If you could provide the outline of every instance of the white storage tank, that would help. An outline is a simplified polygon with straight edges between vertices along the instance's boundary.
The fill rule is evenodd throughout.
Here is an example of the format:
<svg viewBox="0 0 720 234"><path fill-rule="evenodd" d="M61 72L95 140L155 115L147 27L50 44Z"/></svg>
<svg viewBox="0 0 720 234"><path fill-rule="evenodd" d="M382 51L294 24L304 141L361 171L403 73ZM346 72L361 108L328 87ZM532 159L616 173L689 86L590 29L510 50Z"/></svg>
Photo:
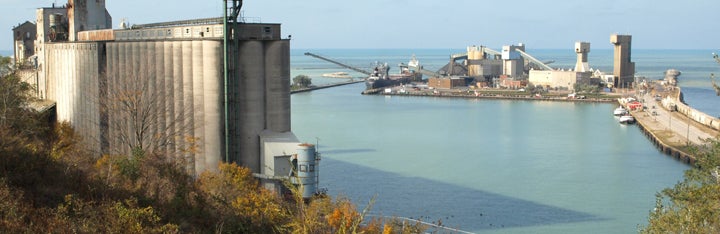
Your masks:
<svg viewBox="0 0 720 234"><path fill-rule="evenodd" d="M311 198L317 191L318 184L317 171L317 156L315 148L315 145L305 143L298 145L297 153L297 165L295 169L297 173L297 177L293 180L296 185L302 185L302 194L303 198Z"/></svg>

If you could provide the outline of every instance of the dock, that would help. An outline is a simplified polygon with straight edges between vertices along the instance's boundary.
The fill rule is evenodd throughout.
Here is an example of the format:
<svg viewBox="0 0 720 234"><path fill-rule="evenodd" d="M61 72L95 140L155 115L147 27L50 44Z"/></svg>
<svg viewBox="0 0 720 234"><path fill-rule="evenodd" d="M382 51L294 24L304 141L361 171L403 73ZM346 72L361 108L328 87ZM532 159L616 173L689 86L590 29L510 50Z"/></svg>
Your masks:
<svg viewBox="0 0 720 234"><path fill-rule="evenodd" d="M716 139L720 132L710 124L704 124L692 119L680 111L676 111L677 107L671 107L679 104L680 88L672 90L664 99L657 100L649 93L640 97L646 101L647 108L645 110L631 111L631 115L636 119L638 126L660 151L670 156L689 164L694 164L696 157L690 151L690 146L702 146L707 144L706 139ZM673 100L679 100L675 103ZM686 108L691 109L683 104ZM696 113L699 111L692 111Z"/></svg>
<svg viewBox="0 0 720 234"><path fill-rule="evenodd" d="M496 92L484 90L466 90L462 91L450 89L432 89L434 90L425 89L417 91L410 90L410 88L407 90L398 92L399 89L406 89L400 86L393 87L366 90L361 93L364 95L377 95L400 96L413 96L432 97L453 98L476 99L514 100L539 101L573 102L592 103L617 103L615 96L610 96L599 98L587 98L581 99L573 98L569 98L564 94L542 95L538 96L527 93L509 92ZM390 92L386 92L385 89L393 90Z"/></svg>
<svg viewBox="0 0 720 234"><path fill-rule="evenodd" d="M290 91L291 94L306 92L308 92L316 90L323 89L340 86L358 83L364 82L364 80L352 80L350 81L342 82L324 85L316 86L305 88Z"/></svg>

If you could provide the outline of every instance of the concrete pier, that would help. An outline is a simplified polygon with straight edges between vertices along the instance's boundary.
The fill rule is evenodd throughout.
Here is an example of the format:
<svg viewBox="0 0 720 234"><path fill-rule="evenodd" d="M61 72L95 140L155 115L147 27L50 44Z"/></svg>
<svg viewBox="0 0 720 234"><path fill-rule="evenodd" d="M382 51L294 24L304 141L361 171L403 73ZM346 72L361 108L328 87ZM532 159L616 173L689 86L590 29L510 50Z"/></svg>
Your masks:
<svg viewBox="0 0 720 234"><path fill-rule="evenodd" d="M649 92L640 98L646 101L647 110L641 111L631 111L631 113L637 121L639 127L652 142L657 146L659 150L671 156L689 164L693 164L696 160L695 155L688 153L688 146L693 145L699 146L707 144L705 140L711 138L717 138L720 132L708 125L696 121L690 118L681 112L663 107L662 101L656 101ZM677 97L681 93L679 89L674 89L667 94L669 98Z"/></svg>

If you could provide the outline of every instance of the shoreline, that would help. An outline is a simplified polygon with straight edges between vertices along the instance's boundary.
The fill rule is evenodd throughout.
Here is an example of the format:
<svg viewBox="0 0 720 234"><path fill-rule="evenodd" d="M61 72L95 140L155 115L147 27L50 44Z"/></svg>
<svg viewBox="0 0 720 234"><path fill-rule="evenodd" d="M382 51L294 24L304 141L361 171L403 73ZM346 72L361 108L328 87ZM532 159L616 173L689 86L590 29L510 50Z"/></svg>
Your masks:
<svg viewBox="0 0 720 234"><path fill-rule="evenodd" d="M571 98L556 96L542 97L537 97L530 95L505 95L485 93L481 91L480 95L468 94L447 93L441 92L437 93L419 92L409 92L399 93L393 92L387 93L383 92L383 89L375 89L371 90L365 90L360 94L367 95L401 96L433 97L452 98L475 99L511 100L540 101L572 102L587 103L616 103L617 101L615 97L601 98L587 98L583 99Z"/></svg>

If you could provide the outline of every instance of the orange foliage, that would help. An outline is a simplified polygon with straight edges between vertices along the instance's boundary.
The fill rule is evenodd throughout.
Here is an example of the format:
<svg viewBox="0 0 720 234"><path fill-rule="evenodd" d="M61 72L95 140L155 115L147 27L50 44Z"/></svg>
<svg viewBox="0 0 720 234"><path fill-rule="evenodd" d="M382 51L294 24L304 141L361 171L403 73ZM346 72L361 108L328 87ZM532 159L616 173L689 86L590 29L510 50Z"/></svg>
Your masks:
<svg viewBox="0 0 720 234"><path fill-rule="evenodd" d="M340 200L332 212L328 217L328 224L337 230L347 230L351 228L355 222L360 219L360 215L357 211L356 207L350 202L345 200Z"/></svg>
<svg viewBox="0 0 720 234"><path fill-rule="evenodd" d="M391 225L387 224L385 224L383 228L383 232L381 233L386 234L391 234L393 233L393 229Z"/></svg>
<svg viewBox="0 0 720 234"><path fill-rule="evenodd" d="M257 232L281 232L284 225L288 220L288 216L283 202L277 194L264 188L260 187L258 181L252 176L252 172L249 168L241 167L234 163L230 164L220 164L220 173L204 172L197 180L198 187L209 196L209 200L214 209L218 210L223 218L223 224L226 231Z"/></svg>

